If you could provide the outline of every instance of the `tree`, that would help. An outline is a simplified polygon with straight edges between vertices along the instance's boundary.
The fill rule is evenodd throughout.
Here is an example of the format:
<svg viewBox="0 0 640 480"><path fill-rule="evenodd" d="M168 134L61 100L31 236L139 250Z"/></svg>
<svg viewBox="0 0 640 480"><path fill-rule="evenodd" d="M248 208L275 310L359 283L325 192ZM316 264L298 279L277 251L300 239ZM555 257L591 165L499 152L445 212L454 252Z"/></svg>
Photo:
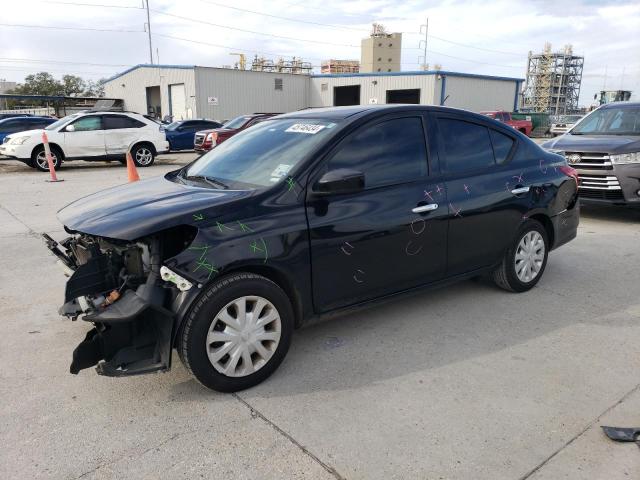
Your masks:
<svg viewBox="0 0 640 480"><path fill-rule="evenodd" d="M64 95L64 86L50 74L47 72L38 72L40 73L27 75L25 79L24 83L20 84L9 93L29 95Z"/></svg>
<svg viewBox="0 0 640 480"><path fill-rule="evenodd" d="M85 90L83 94L84 96L95 97L104 97L105 94L104 89L104 84L106 79L102 78L95 82L91 80L86 81Z"/></svg>
<svg viewBox="0 0 640 480"><path fill-rule="evenodd" d="M62 85L63 91L65 96L81 96L85 91L87 87L87 83L81 77L73 75L64 75L62 78Z"/></svg>

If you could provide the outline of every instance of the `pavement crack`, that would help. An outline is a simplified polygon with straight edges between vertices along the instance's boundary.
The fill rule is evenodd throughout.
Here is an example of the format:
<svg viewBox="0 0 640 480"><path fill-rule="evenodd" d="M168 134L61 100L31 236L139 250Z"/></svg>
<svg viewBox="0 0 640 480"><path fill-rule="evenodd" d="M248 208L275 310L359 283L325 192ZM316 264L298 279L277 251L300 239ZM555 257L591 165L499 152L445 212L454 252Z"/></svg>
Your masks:
<svg viewBox="0 0 640 480"><path fill-rule="evenodd" d="M626 400L632 395L640 389L640 384L639 384L626 393L617 401L602 412L594 419L590 422L580 431L535 467L527 473L519 478L518 480L526 480L541 469L560 453L578 439L596 424L600 421L600 419Z"/></svg>
<svg viewBox="0 0 640 480"><path fill-rule="evenodd" d="M159 449L159 448L185 434L193 433L195 430L177 433L176 433L167 438L159 443L152 446L146 449L139 453L133 454L128 455L127 458L131 459L135 458L139 458L143 456L147 453L153 450ZM116 464L124 459L123 455L119 457L114 459L100 464L89 470L84 472L75 478L74 480L78 480L92 474L105 467Z"/></svg>
<svg viewBox="0 0 640 480"><path fill-rule="evenodd" d="M339 480L346 480L334 467L323 461L308 449L280 427L270 420L264 415L236 393L231 394L240 402L250 410L250 413L253 418L259 418L274 429L277 432L288 440L310 458L317 463L336 479Z"/></svg>
<svg viewBox="0 0 640 480"><path fill-rule="evenodd" d="M19 223L25 227L28 231L27 235L37 238L39 238L41 234L37 232L32 229L29 225L24 222L11 211L6 207L4 205L0 204L0 209L4 210L9 216Z"/></svg>

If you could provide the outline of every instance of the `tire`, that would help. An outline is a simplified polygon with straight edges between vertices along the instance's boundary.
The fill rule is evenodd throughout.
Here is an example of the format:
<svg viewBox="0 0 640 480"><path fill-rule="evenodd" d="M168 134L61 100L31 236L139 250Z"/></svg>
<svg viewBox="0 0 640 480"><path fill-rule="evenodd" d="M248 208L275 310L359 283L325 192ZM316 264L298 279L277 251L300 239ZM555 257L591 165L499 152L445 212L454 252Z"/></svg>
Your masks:
<svg viewBox="0 0 640 480"><path fill-rule="evenodd" d="M526 292L535 286L543 275L547 263L549 248L548 235L542 224L535 220L528 219L521 227L515 240L505 253L502 261L493 273L493 280L500 287L511 292ZM531 268L527 269L527 261ZM544 251L539 250L543 245Z"/></svg>
<svg viewBox="0 0 640 480"><path fill-rule="evenodd" d="M48 163L46 159L44 146L40 145L33 151L31 159L31 166L36 169L43 172L49 172ZM62 154L61 150L57 146L50 146L54 169L57 171L61 166L62 164Z"/></svg>
<svg viewBox="0 0 640 480"><path fill-rule="evenodd" d="M214 282L200 297L187 315L178 338L177 351L186 368L206 387L221 392L235 392L258 384L270 376L282 362L289 348L294 325L294 315L289 298L277 284L262 276L250 273L235 273ZM236 307L244 302L248 316L242 318L241 310ZM256 319L251 315L256 308L261 308ZM230 323L237 326L246 325L243 330L231 328ZM254 322L269 322L256 326ZM214 340L209 335L219 338ZM237 322L243 318L245 322Z"/></svg>
<svg viewBox="0 0 640 480"><path fill-rule="evenodd" d="M148 167L154 164L155 158L155 153L153 149L150 145L142 143L144 144L135 145L131 152L132 158L136 167Z"/></svg>

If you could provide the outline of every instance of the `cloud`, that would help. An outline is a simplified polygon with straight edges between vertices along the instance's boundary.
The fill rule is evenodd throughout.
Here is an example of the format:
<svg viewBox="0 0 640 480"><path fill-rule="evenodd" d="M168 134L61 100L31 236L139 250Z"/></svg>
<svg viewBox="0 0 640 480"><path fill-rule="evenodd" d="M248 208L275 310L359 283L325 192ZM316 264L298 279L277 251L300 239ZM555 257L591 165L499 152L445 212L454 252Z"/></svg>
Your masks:
<svg viewBox="0 0 640 480"><path fill-rule="evenodd" d="M256 54L276 59L278 55L302 57L318 67L322 59L335 58L358 59L360 39L366 36L372 21L380 21L391 31L403 31L402 69L417 70L419 56L420 26L429 17L428 64L441 64L447 70L505 76L524 77L528 50L540 51L548 40L557 51L572 43L575 53L585 56L584 77L581 92L581 104L589 104L595 92L605 86L640 91L640 6L635 2L628 3L582 0L554 1L464 1L451 0L437 1L411 0L400 2L357 0L353 1L317 0L231 1L227 0L150 0L154 58L158 52L161 63L214 66L231 65L238 59L228 54L233 51L246 53L249 61ZM146 14L137 0L67 0L71 2L113 5L132 8L70 5L63 2L23 0L4 4L2 24L21 24L54 27L73 27L130 31L113 32L36 29L0 26L0 78L20 81L26 74L46 69L56 76L71 72L94 79L111 75L125 67L55 63L27 63L34 59L67 62L131 65L150 61L145 29ZM246 12L238 9L251 10L308 22L297 22ZM279 37L300 38L308 41L291 40ZM193 42L173 39L166 36L188 39ZM328 23L334 28L313 24Z"/></svg>

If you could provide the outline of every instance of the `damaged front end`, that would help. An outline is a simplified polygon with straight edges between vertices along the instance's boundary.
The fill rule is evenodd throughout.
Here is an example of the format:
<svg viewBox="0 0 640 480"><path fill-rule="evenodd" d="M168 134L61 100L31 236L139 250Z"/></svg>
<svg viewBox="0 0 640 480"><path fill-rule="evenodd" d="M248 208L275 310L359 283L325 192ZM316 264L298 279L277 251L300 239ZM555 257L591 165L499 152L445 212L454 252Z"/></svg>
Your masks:
<svg viewBox="0 0 640 480"><path fill-rule="evenodd" d="M76 374L81 370L95 365L99 374L109 376L124 376L169 370L171 362L172 335L174 326L175 314L171 307L177 296L192 286L187 280L169 275L162 265L163 259L186 247L196 233L180 231L178 237L178 245L167 247L166 239L159 235L132 242L112 239L79 233L75 233L59 243L47 235L43 235L48 247L58 258L69 279L66 284L64 303L58 313L74 320L80 317L85 321L92 322L94 326L74 351L70 372Z"/></svg>

